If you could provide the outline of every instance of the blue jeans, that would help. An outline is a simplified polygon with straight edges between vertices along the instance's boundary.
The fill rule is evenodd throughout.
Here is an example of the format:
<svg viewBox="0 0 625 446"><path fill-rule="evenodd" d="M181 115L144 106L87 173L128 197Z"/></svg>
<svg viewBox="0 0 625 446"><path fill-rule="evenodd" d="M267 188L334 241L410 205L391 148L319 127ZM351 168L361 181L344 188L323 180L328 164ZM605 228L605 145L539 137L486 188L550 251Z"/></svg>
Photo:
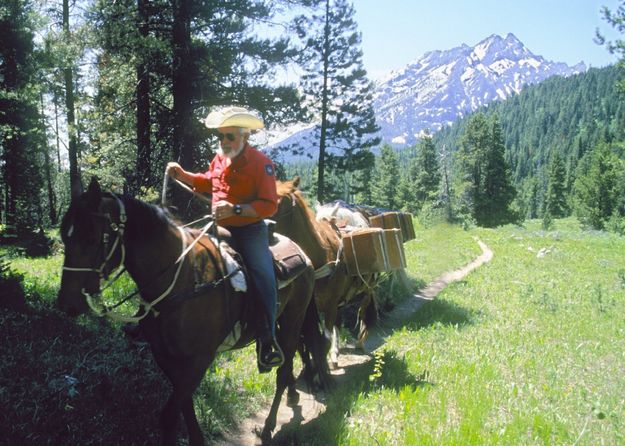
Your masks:
<svg viewBox="0 0 625 446"><path fill-rule="evenodd" d="M277 287L273 264L273 259L269 249L268 230L266 223L263 220L249 225L238 227L230 226L226 228L231 232L237 250L241 255L248 272L248 279L251 280L254 290L259 296L262 303L265 309L272 337L275 337L275 323L277 308Z"/></svg>

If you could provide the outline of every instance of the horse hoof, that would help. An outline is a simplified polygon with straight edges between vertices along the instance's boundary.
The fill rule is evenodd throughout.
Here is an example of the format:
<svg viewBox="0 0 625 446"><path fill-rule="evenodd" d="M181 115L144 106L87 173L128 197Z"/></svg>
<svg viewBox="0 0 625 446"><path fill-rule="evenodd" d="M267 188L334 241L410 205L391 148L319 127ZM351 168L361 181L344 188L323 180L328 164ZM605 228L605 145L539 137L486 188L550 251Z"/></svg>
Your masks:
<svg viewBox="0 0 625 446"><path fill-rule="evenodd" d="M271 445L272 435L271 436L271 431L266 430L268 429L263 429L263 430L260 437L262 446L266 446Z"/></svg>

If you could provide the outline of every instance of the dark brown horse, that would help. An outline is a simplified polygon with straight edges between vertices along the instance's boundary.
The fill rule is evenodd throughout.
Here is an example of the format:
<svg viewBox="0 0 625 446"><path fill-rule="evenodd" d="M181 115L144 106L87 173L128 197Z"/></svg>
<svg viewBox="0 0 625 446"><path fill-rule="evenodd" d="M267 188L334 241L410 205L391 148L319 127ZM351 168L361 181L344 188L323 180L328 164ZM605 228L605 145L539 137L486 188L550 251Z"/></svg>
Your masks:
<svg viewBox="0 0 625 446"><path fill-rule="evenodd" d="M211 238L205 235L193 242L200 234L181 229L159 208L134 199L101 192L99 184L94 179L86 192L73 201L63 219L61 233L65 247L65 259L58 300L58 306L72 316L87 311L94 296L99 293L100 280L122 263L139 289L144 316L140 321L141 329L150 343L156 361L172 383L173 391L161 413L160 422L163 432L163 445L175 445L178 418L182 412L187 427L190 445L203 445L204 439L193 408L192 396L220 347L240 327L240 334L229 348L244 347L253 341L255 324L246 320L246 304L256 299L244 293L234 291L229 281L221 253ZM277 371L275 396L261 435L263 442L269 442L276 423L276 416L282 395L288 387L288 405L297 405L298 398L293 375L293 356L299 345L308 355L307 367L316 366L322 382L328 382L329 373L325 355L325 341L319 328L319 320L312 296L314 272L309 264L302 274L279 292L278 341L283 350L285 362ZM177 262L186 246L190 251Z"/></svg>
<svg viewBox="0 0 625 446"><path fill-rule="evenodd" d="M279 201L278 210L272 218L276 221L276 231L289 237L301 247L311 260L317 272L314 295L318 310L323 316L326 330L332 334L332 341L330 351L330 359L332 367L338 367L338 336L336 325L339 308L358 295L363 295L359 310L360 329L358 339L360 347L364 350L364 345L368 332L368 327L376 318L377 312L373 290L375 276L370 274L359 277L348 275L341 257L341 236L337 228L330 222L326 220L317 221L314 213L298 189L299 177L291 181L277 183Z"/></svg>

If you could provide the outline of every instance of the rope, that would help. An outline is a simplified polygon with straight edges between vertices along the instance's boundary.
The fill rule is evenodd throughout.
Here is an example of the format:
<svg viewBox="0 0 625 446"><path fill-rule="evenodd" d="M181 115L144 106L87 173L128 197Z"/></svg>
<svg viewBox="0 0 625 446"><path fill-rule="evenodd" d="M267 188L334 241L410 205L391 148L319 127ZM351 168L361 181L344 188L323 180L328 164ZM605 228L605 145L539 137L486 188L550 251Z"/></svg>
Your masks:
<svg viewBox="0 0 625 446"><path fill-rule="evenodd" d="M104 307L104 311L96 306L92 296L83 289L82 292L85 297L88 304L92 311L97 315L102 317L105 316L117 321L137 323L146 317L152 311L157 318L159 314L154 307L170 294L177 281L182 266L184 262L179 262L173 279L168 288L155 299L153 301L149 302L140 297L141 304L143 308L143 313L138 316L134 316L130 317L119 314L112 311L114 307L110 308ZM182 244L182 250L183 252L187 249L186 238L186 234L182 227L178 227L181 234Z"/></svg>
<svg viewBox="0 0 625 446"><path fill-rule="evenodd" d="M212 199L208 198L202 194L197 192L191 188L185 183L177 179L173 179L176 183L188 192L195 196L205 203L210 204L212 203ZM161 197L161 204L164 209L166 206L166 196L169 178L169 175L167 169L165 169L162 192Z"/></svg>
<svg viewBox="0 0 625 446"><path fill-rule="evenodd" d="M211 220L208 224L206 224L199 234L186 249L183 249L183 251L176 261L175 263L177 263L181 261L188 253L198 241L201 237L203 237L214 222L214 221Z"/></svg>
<svg viewBox="0 0 625 446"><path fill-rule="evenodd" d="M359 263L357 255L355 249L355 244L353 241L351 244L352 255L353 254L356 266L357 274L358 276L365 285L369 290L369 291L373 292L375 291L373 287L369 285L368 281L365 280L362 275L359 267ZM384 249L383 250L384 261L385 265L389 263L386 257L386 253ZM341 240L341 247L343 246L342 239Z"/></svg>

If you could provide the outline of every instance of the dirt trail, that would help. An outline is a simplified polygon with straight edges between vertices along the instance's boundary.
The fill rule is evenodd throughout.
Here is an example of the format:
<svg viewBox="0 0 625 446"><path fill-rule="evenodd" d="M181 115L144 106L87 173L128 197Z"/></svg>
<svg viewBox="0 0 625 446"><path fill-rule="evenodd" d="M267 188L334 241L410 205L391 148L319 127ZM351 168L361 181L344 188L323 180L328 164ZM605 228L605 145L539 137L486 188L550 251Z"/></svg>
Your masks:
<svg viewBox="0 0 625 446"><path fill-rule="evenodd" d="M462 268L444 273L421 290L386 314L371 331L365 346L368 352L372 352L384 344L384 339L395 329L402 326L425 302L433 300L444 287L451 282L461 279L474 269L491 260L493 256L492 252L482 241L476 241L482 250L482 254ZM322 400L317 399L303 388L299 387L300 399L299 406L294 409L287 407L284 397L278 413L277 425L274 432L274 436L282 431L290 430L307 423L319 416L325 409L325 405ZM233 445L238 446L253 446L262 444L256 432L261 430L269 410L269 405L264 410L243 421L235 428L213 443L219 446ZM343 380L349 379L349 369L371 360L371 355L357 352L352 347L343 348L339 357L339 368L332 372L337 385L340 386Z"/></svg>

